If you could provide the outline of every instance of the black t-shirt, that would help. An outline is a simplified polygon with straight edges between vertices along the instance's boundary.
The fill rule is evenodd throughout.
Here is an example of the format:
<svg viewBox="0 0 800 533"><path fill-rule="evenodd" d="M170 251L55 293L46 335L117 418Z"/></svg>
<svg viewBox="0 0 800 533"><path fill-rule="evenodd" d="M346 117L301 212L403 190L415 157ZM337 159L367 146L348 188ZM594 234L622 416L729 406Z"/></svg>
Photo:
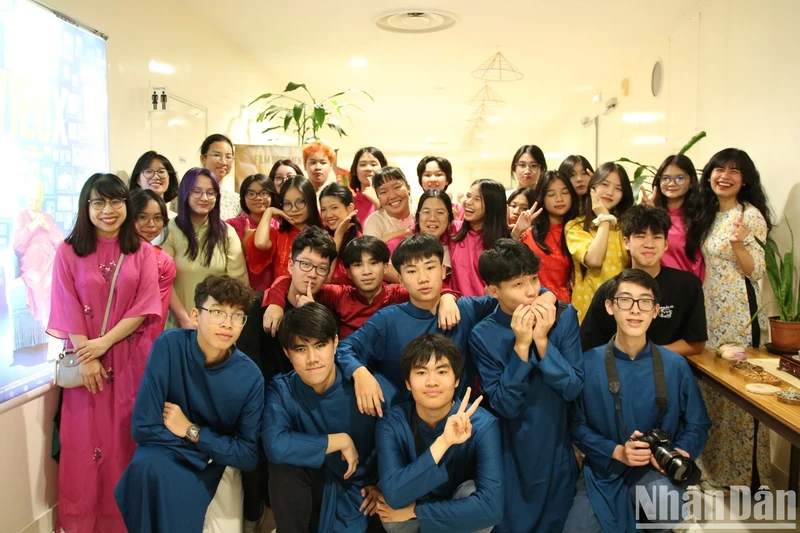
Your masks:
<svg viewBox="0 0 800 533"><path fill-rule="evenodd" d="M651 324L647 333L648 338L658 345L666 345L681 339L687 342L707 341L707 328L703 289L699 278L691 273L663 266L660 272L655 278L659 285L660 293L660 310L658 316ZM613 316L609 315L605 308L606 290L609 282L606 282L597 290L581 325L581 341L583 351L608 343L616 332L616 323Z"/></svg>

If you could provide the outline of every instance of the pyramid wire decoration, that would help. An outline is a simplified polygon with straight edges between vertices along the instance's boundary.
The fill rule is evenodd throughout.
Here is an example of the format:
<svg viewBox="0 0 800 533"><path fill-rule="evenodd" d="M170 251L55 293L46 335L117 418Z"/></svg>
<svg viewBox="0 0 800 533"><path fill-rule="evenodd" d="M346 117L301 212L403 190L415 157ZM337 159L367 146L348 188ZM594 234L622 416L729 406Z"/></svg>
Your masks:
<svg viewBox="0 0 800 533"><path fill-rule="evenodd" d="M472 73L473 77L488 81L498 81L502 82L515 81L519 81L525 76L514 67L510 63L501 52L497 53L484 62Z"/></svg>
<svg viewBox="0 0 800 533"><path fill-rule="evenodd" d="M487 84L482 87L471 99L467 101L467 105L482 106L500 106L505 105L505 102L500 95Z"/></svg>

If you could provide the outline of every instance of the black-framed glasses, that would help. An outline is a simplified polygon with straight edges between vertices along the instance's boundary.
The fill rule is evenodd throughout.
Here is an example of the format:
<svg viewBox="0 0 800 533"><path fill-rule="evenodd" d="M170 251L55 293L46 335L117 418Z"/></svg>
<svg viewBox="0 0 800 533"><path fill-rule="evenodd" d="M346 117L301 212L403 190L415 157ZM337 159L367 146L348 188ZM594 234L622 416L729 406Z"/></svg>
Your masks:
<svg viewBox="0 0 800 533"><path fill-rule="evenodd" d="M217 193L213 190L204 191L200 189L193 189L190 193L191 197L197 199L201 199L204 195L206 199L214 199L217 197Z"/></svg>
<svg viewBox="0 0 800 533"><path fill-rule="evenodd" d="M307 204L306 200L303 198L299 198L293 203L289 201L284 200L282 204L282 208L284 211L288 211L292 209L292 208L299 211L305 208Z"/></svg>
<svg viewBox="0 0 800 533"><path fill-rule="evenodd" d="M628 297L617 297L612 299L621 310L631 310L634 304L636 304L639 310L643 312L649 312L654 309L656 302L655 300L650 298L636 299Z"/></svg>
<svg viewBox="0 0 800 533"><path fill-rule="evenodd" d="M527 170L531 170L532 172L541 168L541 165L540 165L536 163L518 163L517 162L516 167L523 171Z"/></svg>
<svg viewBox="0 0 800 533"><path fill-rule="evenodd" d="M149 217L145 214L139 214L137 218L137 222L141 225L148 225L152 222L155 226L159 224L163 225L164 221L163 217L161 215L157 215L153 217Z"/></svg>
<svg viewBox="0 0 800 533"><path fill-rule="evenodd" d="M200 309L209 313L210 317L210 321L212 324L219 325L224 324L229 316L231 319L232 325L236 327L243 327L247 321L248 317L245 313L236 313L230 314L223 311L201 307Z"/></svg>
<svg viewBox="0 0 800 533"><path fill-rule="evenodd" d="M283 183L286 180L298 176L295 174L280 175L276 174L272 182L276 184L276 187Z"/></svg>
<svg viewBox="0 0 800 533"><path fill-rule="evenodd" d="M248 190L244 197L250 200L254 200L257 198L266 199L270 196L270 192L266 190L263 190L259 192Z"/></svg>
<svg viewBox="0 0 800 533"><path fill-rule="evenodd" d="M688 178L684 175L678 175L673 177L666 175L660 178L661 183L666 184L673 183L677 185L682 185Z"/></svg>
<svg viewBox="0 0 800 533"><path fill-rule="evenodd" d="M91 207L96 211L102 211L108 203L113 209L118 210L125 206L125 202L126 198L100 199L96 198L88 201Z"/></svg>
<svg viewBox="0 0 800 533"><path fill-rule="evenodd" d="M167 170L162 168L163 169L155 170L149 169L142 171L142 174L146 179L151 180L156 174L162 181L167 179L169 175Z"/></svg>
<svg viewBox="0 0 800 533"><path fill-rule="evenodd" d="M315 265L310 262L302 260L297 260L300 270L304 272L309 272L314 270L321 276L325 277L330 271L330 267L327 265Z"/></svg>

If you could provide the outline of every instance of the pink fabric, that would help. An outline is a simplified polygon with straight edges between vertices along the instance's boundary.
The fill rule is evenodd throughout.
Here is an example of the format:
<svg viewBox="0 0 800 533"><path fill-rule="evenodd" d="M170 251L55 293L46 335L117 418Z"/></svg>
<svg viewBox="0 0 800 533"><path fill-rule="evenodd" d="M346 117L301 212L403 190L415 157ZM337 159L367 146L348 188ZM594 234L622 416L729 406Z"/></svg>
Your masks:
<svg viewBox="0 0 800 533"><path fill-rule="evenodd" d="M668 233L668 247L662 258L661 265L693 273L700 278L702 283L705 279L705 264L703 256L699 250L696 253L694 260L690 260L687 256L685 251L686 237L686 228L681 213L681 209L668 210L672 223L672 225Z"/></svg>
<svg viewBox="0 0 800 533"><path fill-rule="evenodd" d="M27 209L18 215L15 225L13 240L14 249L19 258L21 275L27 289L26 303L32 315L45 326L50 315L51 299L51 284L54 260L57 247L64 237L56 226L53 216L48 213L42 213L47 230L39 225L31 232L29 228L33 218Z"/></svg>
<svg viewBox="0 0 800 533"><path fill-rule="evenodd" d="M262 291L267 289L271 286L273 279L273 273L272 269L264 269L259 272L255 272L248 267L248 276L249 284L255 291ZM244 213L236 217L227 220L226 223L233 227L242 242L242 247L244 251L245 245L244 236L246 228L246 222L249 221L250 227L254 232L259 223L251 216ZM277 232L280 226L280 221L273 218L270 222L270 227Z"/></svg>
<svg viewBox="0 0 800 533"><path fill-rule="evenodd" d="M147 317L141 327L127 338L114 345L100 360L109 375L102 391L92 395L85 387L64 389L60 429L61 449L59 472L59 509L56 530L85 533L122 533L126 531L112 492L132 457L135 445L131 437L131 417L135 399L152 343L149 332L153 322L160 323L161 305L157 275L158 268L152 246L144 241L138 251L125 257L117 280L107 327L108 332L123 319L142 316ZM98 240L96 252L86 257L78 257L70 245L62 242L56 253L52 285L54 306L49 321L48 334L64 339L71 333L97 338L101 329L112 277L120 252L116 238Z"/></svg>
<svg viewBox="0 0 800 533"><path fill-rule="evenodd" d="M483 249L482 234L470 229L465 239L459 242L454 242L451 238L449 244L450 258L453 269L450 282L451 288L465 296L483 296L485 292L485 285L478 272L478 258ZM455 221L452 226L457 233L465 222Z"/></svg>
<svg viewBox="0 0 800 533"><path fill-rule="evenodd" d="M356 216L363 228L367 218L375 211L375 205L360 191L354 194L354 204L355 208L358 212Z"/></svg>
<svg viewBox="0 0 800 533"><path fill-rule="evenodd" d="M164 253L160 247L153 247L158 267L158 282L161 301L161 318L159 322L154 321L151 329L153 341L164 330L173 286L173 282L176 275L176 270L173 258L166 253Z"/></svg>

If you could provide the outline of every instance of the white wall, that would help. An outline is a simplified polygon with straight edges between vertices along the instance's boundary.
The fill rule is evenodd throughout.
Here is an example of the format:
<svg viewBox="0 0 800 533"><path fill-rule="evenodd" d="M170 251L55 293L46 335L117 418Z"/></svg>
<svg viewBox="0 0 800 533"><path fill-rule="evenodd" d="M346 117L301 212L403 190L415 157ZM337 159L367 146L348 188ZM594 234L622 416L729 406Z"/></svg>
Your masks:
<svg viewBox="0 0 800 533"><path fill-rule="evenodd" d="M247 58L245 53L233 47L212 28L199 21L193 14L167 0L144 0L137 2L109 2L102 0L47 0L52 7L109 35L107 57L109 66L110 170L130 172L137 158L151 147L150 123L144 100L149 85L164 85L173 93L208 110L208 132L226 132L235 143L259 142L258 136L251 136L243 120L236 120L242 108L269 85L268 73ZM49 512L57 502L57 468L50 458L50 430L57 397L55 391L0 415L0 458L0 533L44 531L53 523ZM172 64L176 68L173 75L152 74L148 69L149 60ZM180 171L197 164L200 144L206 132L194 132L201 137L196 142L194 158L179 166ZM173 158L168 147L151 146ZM232 185L232 172L226 184ZM220 5L221 15L226 8ZM39 524L33 522L43 516Z"/></svg>

